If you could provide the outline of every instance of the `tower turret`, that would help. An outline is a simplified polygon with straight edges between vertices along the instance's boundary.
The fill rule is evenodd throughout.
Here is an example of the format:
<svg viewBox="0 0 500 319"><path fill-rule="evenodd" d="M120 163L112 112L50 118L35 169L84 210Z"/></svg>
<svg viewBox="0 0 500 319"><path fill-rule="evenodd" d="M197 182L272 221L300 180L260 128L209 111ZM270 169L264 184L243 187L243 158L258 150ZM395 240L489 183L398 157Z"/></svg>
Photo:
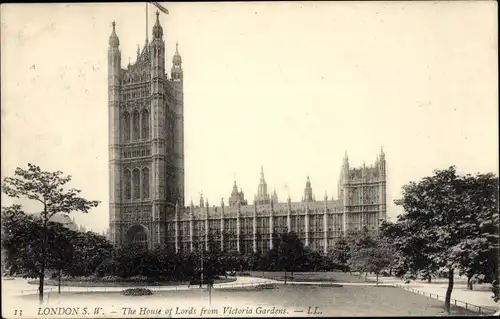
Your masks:
<svg viewBox="0 0 500 319"><path fill-rule="evenodd" d="M268 195L267 188L267 184L264 175L263 166L261 166L261 175L258 187L257 197L256 195L255 200L256 204L269 204L270 200L269 193Z"/></svg>
<svg viewBox="0 0 500 319"><path fill-rule="evenodd" d="M379 158L379 172L380 176L382 176L385 180L386 167L385 154L382 147L381 148Z"/></svg>
<svg viewBox="0 0 500 319"><path fill-rule="evenodd" d="M163 29L159 21L159 13L157 10L156 15L156 22L154 26L153 27L153 40L156 39L162 39L163 35Z"/></svg>
<svg viewBox="0 0 500 319"><path fill-rule="evenodd" d="M183 202L184 194L184 127L183 104L183 78L182 59L179 53L179 47L177 42L176 45L176 50L172 60L171 77L174 90L175 103L174 112L175 113L174 128L176 139L174 146L176 173L176 181L179 194Z"/></svg>
<svg viewBox="0 0 500 319"><path fill-rule="evenodd" d="M342 164L338 184L338 198L343 200L344 196L344 185L348 182L349 176L349 162L347 152L346 150L345 153Z"/></svg>
<svg viewBox="0 0 500 319"><path fill-rule="evenodd" d="M380 181L379 188L379 197L380 209L379 220L386 220L387 217L386 212L386 165L385 154L382 147L381 148L379 159L379 176Z"/></svg>
<svg viewBox="0 0 500 319"><path fill-rule="evenodd" d="M308 175L307 177L306 186L304 190L304 201L307 202L313 201L313 198L311 184L309 177Z"/></svg>
<svg viewBox="0 0 500 319"><path fill-rule="evenodd" d="M280 201L278 201L278 196L275 188L274 188L271 200L273 202L276 204Z"/></svg>
<svg viewBox="0 0 500 319"><path fill-rule="evenodd" d="M153 200L159 201L164 200L168 203L174 203L178 200L181 207L184 207L184 200L176 197L176 190L172 180L165 178L164 174L167 158L168 141L170 141L169 134L166 130L166 124L164 119L166 115L165 87L164 83L165 79L165 45L162 38L163 32L159 20L159 13L157 12L156 22L153 28L153 39L149 45L150 49L150 97L151 139L152 173L154 189Z"/></svg>
<svg viewBox="0 0 500 319"><path fill-rule="evenodd" d="M110 200L109 204L110 220L110 240L116 245L121 245L121 240L122 236L119 222L121 195L120 180L121 182L120 159L121 150L120 145L120 130L120 87L121 53L119 49L119 39L115 31L116 24L113 20L111 34L109 38L108 57L108 127L109 131L108 135L109 151L109 188Z"/></svg>

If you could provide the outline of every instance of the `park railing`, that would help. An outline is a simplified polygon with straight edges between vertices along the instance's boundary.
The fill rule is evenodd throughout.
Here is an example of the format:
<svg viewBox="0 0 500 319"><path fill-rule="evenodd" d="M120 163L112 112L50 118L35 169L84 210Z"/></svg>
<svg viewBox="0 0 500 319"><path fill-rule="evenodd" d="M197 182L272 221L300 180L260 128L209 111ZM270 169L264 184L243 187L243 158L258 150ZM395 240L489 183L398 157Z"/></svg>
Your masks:
<svg viewBox="0 0 500 319"><path fill-rule="evenodd" d="M489 315L493 314L498 310L494 308L486 306L480 306L465 302L454 299L450 299L450 305L454 305L463 308L468 311L475 312L479 314ZM445 301L445 297L435 293L431 293L419 290L415 288L409 287L402 284L394 283L393 282L393 286L404 289L411 292L424 296L436 299L437 300Z"/></svg>

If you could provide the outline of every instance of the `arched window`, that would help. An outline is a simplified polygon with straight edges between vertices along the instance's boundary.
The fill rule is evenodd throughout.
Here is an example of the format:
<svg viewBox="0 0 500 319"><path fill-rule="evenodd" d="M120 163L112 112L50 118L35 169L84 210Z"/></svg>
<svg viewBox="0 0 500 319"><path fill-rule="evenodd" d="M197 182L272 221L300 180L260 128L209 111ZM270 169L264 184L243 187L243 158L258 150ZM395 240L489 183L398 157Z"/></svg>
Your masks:
<svg viewBox="0 0 500 319"><path fill-rule="evenodd" d="M124 175L125 193L125 199L130 200L131 198L131 173L129 170L125 170Z"/></svg>
<svg viewBox="0 0 500 319"><path fill-rule="evenodd" d="M144 109L142 112L142 137L143 139L147 139L149 138L150 128L150 118L149 113L147 109Z"/></svg>
<svg viewBox="0 0 500 319"><path fill-rule="evenodd" d="M126 244L135 243L144 245L145 248L147 248L148 241L148 237L147 230L141 225L134 225L127 231L125 236L126 240Z"/></svg>
<svg viewBox="0 0 500 319"><path fill-rule="evenodd" d="M140 174L138 169L135 169L132 174L133 195L133 198L136 199L140 199Z"/></svg>
<svg viewBox="0 0 500 319"><path fill-rule="evenodd" d="M143 198L149 198L150 181L149 178L149 170L148 168L144 168L142 172L142 180L143 194Z"/></svg>
<svg viewBox="0 0 500 319"><path fill-rule="evenodd" d="M140 116L138 111L136 111L133 113L132 122L132 128L133 140L138 140L140 135Z"/></svg>
<svg viewBox="0 0 500 319"><path fill-rule="evenodd" d="M126 111L123 115L122 119L123 135L124 141L130 141L130 114L127 112Z"/></svg>

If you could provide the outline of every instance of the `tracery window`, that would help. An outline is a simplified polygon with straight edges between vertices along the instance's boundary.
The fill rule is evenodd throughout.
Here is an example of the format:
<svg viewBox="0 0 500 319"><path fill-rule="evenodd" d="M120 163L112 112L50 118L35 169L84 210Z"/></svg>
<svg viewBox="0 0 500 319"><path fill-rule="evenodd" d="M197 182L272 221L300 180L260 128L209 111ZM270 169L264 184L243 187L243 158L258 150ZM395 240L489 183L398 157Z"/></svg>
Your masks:
<svg viewBox="0 0 500 319"><path fill-rule="evenodd" d="M133 195L133 198L136 199L140 199L140 173L138 169L135 169L132 174Z"/></svg>
<svg viewBox="0 0 500 319"><path fill-rule="evenodd" d="M131 173L129 170L125 170L124 174L125 192L125 199L130 200L131 198Z"/></svg>
<svg viewBox="0 0 500 319"><path fill-rule="evenodd" d="M142 123L142 137L143 139L147 139L149 138L150 128L150 118L149 113L147 109L144 109L142 112L142 119L141 117Z"/></svg>
<svg viewBox="0 0 500 319"><path fill-rule="evenodd" d="M142 176L143 182L142 181L143 193L143 198L149 198L150 181L149 176L149 170L148 168L144 168L142 172Z"/></svg>
<svg viewBox="0 0 500 319"><path fill-rule="evenodd" d="M130 141L130 116L128 112L125 112L122 118L123 135L124 141Z"/></svg>
<svg viewBox="0 0 500 319"><path fill-rule="evenodd" d="M138 111L137 110L133 113L132 122L132 126L133 140L138 140L140 135L140 116Z"/></svg>

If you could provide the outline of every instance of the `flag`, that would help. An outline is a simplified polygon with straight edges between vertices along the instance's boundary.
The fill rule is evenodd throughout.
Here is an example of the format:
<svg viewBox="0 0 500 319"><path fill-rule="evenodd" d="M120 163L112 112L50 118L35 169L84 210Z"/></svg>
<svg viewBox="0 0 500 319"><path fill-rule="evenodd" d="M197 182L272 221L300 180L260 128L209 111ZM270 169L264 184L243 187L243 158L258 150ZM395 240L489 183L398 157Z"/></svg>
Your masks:
<svg viewBox="0 0 500 319"><path fill-rule="evenodd" d="M150 3L159 9L159 10L168 15L169 14L168 10L157 2L152 2Z"/></svg>

